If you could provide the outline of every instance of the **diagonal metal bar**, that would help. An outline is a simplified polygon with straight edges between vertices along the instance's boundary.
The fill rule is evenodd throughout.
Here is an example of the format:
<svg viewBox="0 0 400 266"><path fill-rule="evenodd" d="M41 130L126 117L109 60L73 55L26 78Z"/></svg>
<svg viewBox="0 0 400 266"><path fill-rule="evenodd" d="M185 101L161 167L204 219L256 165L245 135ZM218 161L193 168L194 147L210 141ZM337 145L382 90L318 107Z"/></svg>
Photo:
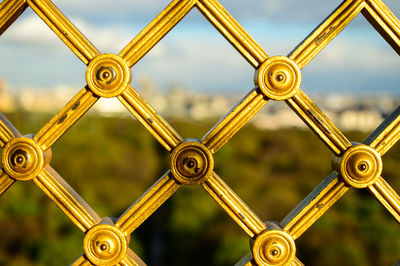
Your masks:
<svg viewBox="0 0 400 266"><path fill-rule="evenodd" d="M15 181L15 180L11 178L1 169L0 172L0 197Z"/></svg>
<svg viewBox="0 0 400 266"><path fill-rule="evenodd" d="M146 103L134 89L129 86L117 97L122 103L139 121L169 152L180 143L182 139L176 131L160 116L153 110L151 106Z"/></svg>
<svg viewBox="0 0 400 266"><path fill-rule="evenodd" d="M256 90L252 90L249 94L244 97L234 108L211 129L202 139L202 143L209 148L212 153L215 153L232 137L267 103L267 99L260 93Z"/></svg>
<svg viewBox="0 0 400 266"><path fill-rule="evenodd" d="M396 142L400 139L400 106L398 106L391 115L390 115L378 126L363 143L370 146L376 150L382 156L392 147L394 146Z"/></svg>
<svg viewBox="0 0 400 266"><path fill-rule="evenodd" d="M1 113L0 114L0 143L1 147L4 147L5 144L13 138L21 136L21 135L19 132L5 116Z"/></svg>
<svg viewBox="0 0 400 266"><path fill-rule="evenodd" d="M88 88L84 88L57 114L36 134L34 138L39 144L43 150L47 150L51 146L80 118L96 103L99 98L92 93Z"/></svg>
<svg viewBox="0 0 400 266"><path fill-rule="evenodd" d="M400 56L400 22L381 0L366 0L366 6L362 13L364 16L391 46Z"/></svg>
<svg viewBox="0 0 400 266"><path fill-rule="evenodd" d="M38 176L33 179L37 186L60 208L79 229L85 232L93 226L99 223L101 219L95 212L62 178L52 167L46 166Z"/></svg>
<svg viewBox="0 0 400 266"><path fill-rule="evenodd" d="M379 177L376 182L372 185L368 187L370 191L378 200L392 215L400 224L400 197L387 182L381 177Z"/></svg>
<svg viewBox="0 0 400 266"><path fill-rule="evenodd" d="M268 58L268 55L263 49L243 28L225 9L217 0L198 0L197 3L197 7L202 13L219 32L227 39L248 62L255 68L256 68Z"/></svg>
<svg viewBox="0 0 400 266"><path fill-rule="evenodd" d="M85 258L83 254L73 262L69 265L72 266L91 266L92 264Z"/></svg>
<svg viewBox="0 0 400 266"><path fill-rule="evenodd" d="M87 65L93 58L100 54L100 53L83 35L57 8L50 0L27 0L32 9L38 14L41 18L57 35L79 58L82 61Z"/></svg>
<svg viewBox="0 0 400 266"><path fill-rule="evenodd" d="M291 266L304 266L304 265L296 256L294 260L291 264Z"/></svg>
<svg viewBox="0 0 400 266"><path fill-rule="evenodd" d="M125 266L144 266L146 265L137 254L130 249L128 249L125 257L118 265ZM93 265L92 263L85 258L84 254L81 255L81 256L72 263L71 262L70 266L88 266Z"/></svg>
<svg viewBox="0 0 400 266"><path fill-rule="evenodd" d="M215 172L201 185L210 195L231 217L251 238L265 230L266 226L260 219L232 190Z"/></svg>
<svg viewBox="0 0 400 266"><path fill-rule="evenodd" d="M334 12L330 15L307 37L288 55L301 69L309 63L319 52L343 30L365 6L364 0L350 0L348 1L343 1Z"/></svg>
<svg viewBox="0 0 400 266"><path fill-rule="evenodd" d="M127 252L127 254L123 260L119 264L119 265L124 266L145 266L146 264L142 261L140 257L130 249L128 249Z"/></svg>
<svg viewBox="0 0 400 266"><path fill-rule="evenodd" d="M16 129L8 119L1 113L0 114L0 144L2 148L5 144L13 138L21 136L20 132ZM0 172L0 197L15 181L15 180L11 178L1 169Z"/></svg>
<svg viewBox="0 0 400 266"><path fill-rule="evenodd" d="M332 151L336 154L339 155L352 145L347 139L324 114L312 101L303 91L299 90L297 94L290 99L285 101L298 115L308 126L328 147Z"/></svg>
<svg viewBox="0 0 400 266"><path fill-rule="evenodd" d="M248 253L247 255L243 257L240 261L235 264L235 266L257 266L257 265L254 260L253 257L252 253ZM304 265L296 256L293 261L290 265L291 266L302 266Z"/></svg>
<svg viewBox="0 0 400 266"><path fill-rule="evenodd" d="M247 254L234 265L236 266L256 266L258 265L254 262L252 253L251 252Z"/></svg>
<svg viewBox="0 0 400 266"><path fill-rule="evenodd" d="M121 51L119 55L125 60L130 68L134 65L158 43L175 25L179 23L188 12L192 9L196 2L195 0L174 0L147 26Z"/></svg>
<svg viewBox="0 0 400 266"><path fill-rule="evenodd" d="M121 228L121 230L127 234L130 234L139 226L155 211L180 187L180 184L176 182L172 176L169 171L165 174L150 188L128 209L121 215L116 223L116 226Z"/></svg>
<svg viewBox="0 0 400 266"><path fill-rule="evenodd" d="M286 231L295 239L299 237L316 221L342 196L347 192L349 188L345 184L337 172L333 172L318 185L305 199L282 220L281 225L284 229Z"/></svg>
<svg viewBox="0 0 400 266"><path fill-rule="evenodd" d="M3 0L0 5L0 35L6 30L7 30L10 25L21 15L28 5L26 4L26 0Z"/></svg>

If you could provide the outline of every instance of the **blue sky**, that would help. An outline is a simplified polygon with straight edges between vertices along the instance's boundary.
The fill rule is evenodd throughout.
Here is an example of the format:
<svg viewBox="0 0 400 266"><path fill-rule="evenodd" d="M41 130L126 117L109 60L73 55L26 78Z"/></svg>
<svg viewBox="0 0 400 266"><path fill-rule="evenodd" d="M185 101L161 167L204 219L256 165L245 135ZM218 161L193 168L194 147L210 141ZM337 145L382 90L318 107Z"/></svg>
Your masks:
<svg viewBox="0 0 400 266"><path fill-rule="evenodd" d="M254 86L253 81L254 70L202 16L197 10L193 9L178 26L133 68L133 83L137 86L144 77L150 78L160 90L165 90L174 83L192 90L248 92ZM303 69L303 89L307 91L327 92L336 91L365 92L380 91L400 92L400 61L398 56L360 14L328 47ZM0 38L0 76L6 78L12 88L53 88L57 86L69 86L78 89L85 85L84 75L86 67L47 27L32 10L28 9ZM314 29L342 1L330 0L248 0L244 1L232 0L220 0L226 8L263 47L271 55L286 55ZM98 48L103 52L117 53L170 2L163 0L84 0L53 0L56 5L84 34ZM400 0L386 0L385 2L398 18L400 15Z"/></svg>

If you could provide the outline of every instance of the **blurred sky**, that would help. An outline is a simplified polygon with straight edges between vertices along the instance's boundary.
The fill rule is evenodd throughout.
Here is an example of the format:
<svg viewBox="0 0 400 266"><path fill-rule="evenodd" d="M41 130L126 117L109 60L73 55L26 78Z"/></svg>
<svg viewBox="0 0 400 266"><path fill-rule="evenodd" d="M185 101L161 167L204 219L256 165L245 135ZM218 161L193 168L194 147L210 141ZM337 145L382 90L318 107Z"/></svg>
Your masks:
<svg viewBox="0 0 400 266"><path fill-rule="evenodd" d="M150 78L160 90L166 90L172 83L195 91L246 92L253 88L253 78L254 70L202 16L195 7L162 41L133 68L133 84L144 77ZM370 25L360 13L355 20L303 70L303 89L312 92L331 92L336 91L359 92L386 91L400 93L400 61L398 56ZM0 38L0 77L6 78L12 88L53 88L59 86L72 86L78 89L85 85L85 66L57 37L38 17L29 7L24 13ZM299 43L326 17L342 2L337 0L219 0L225 7L262 46L271 55L286 55ZM95 46L103 52L117 53L153 19L171 1L159 0L52 0L56 5L80 30ZM383 0L395 15L400 18L400 0Z"/></svg>

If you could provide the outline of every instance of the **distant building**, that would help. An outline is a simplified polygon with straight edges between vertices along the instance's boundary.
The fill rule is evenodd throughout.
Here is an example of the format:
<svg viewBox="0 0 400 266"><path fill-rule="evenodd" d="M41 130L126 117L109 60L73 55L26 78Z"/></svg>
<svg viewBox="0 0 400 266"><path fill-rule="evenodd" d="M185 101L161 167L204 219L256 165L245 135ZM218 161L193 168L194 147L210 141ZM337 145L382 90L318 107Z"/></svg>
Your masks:
<svg viewBox="0 0 400 266"><path fill-rule="evenodd" d="M11 112L15 111L16 107L15 98L13 95L12 96L8 90L8 85L6 80L1 78L0 79L0 112Z"/></svg>

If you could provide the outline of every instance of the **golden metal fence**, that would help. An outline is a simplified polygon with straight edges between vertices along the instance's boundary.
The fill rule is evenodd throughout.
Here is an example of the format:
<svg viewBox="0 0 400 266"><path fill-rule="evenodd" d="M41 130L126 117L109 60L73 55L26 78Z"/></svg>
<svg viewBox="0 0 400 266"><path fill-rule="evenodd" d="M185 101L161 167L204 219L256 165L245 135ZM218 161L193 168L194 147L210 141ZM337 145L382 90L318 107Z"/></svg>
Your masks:
<svg viewBox="0 0 400 266"><path fill-rule="evenodd" d="M0 143L3 148L2 157L3 167L0 178L0 194L4 193L15 181L33 181L68 217L84 233L83 254L72 265L144 265L143 261L129 248L130 234L141 224L182 185L200 185L251 238L250 252L237 265L303 265L296 255L296 240L340 198L351 188L366 189L400 222L400 198L382 176L382 157L400 138L400 108L397 108L363 143L353 143L347 139L301 89L301 70L361 12L397 53L400 53L400 22L381 0L345 0L307 37L287 56L270 57L264 50L223 7L217 0L174 0L117 55L100 53L56 7L50 0L4 0L0 6L0 34L5 31L27 7L32 8L40 17L75 54L87 66L86 75L87 85L35 135L22 136L14 126L1 114L0 121ZM144 56L195 6L255 69L255 87L200 140L192 139L183 140L175 130L145 102L131 85L131 68ZM213 155L270 100L283 101L296 113L333 153L332 172L292 211L279 223L269 221L263 222L213 170L214 164ZM50 165L52 145L79 119L95 104L100 97L116 97L143 125L170 154L169 170L117 219L99 217L96 213Z"/></svg>

